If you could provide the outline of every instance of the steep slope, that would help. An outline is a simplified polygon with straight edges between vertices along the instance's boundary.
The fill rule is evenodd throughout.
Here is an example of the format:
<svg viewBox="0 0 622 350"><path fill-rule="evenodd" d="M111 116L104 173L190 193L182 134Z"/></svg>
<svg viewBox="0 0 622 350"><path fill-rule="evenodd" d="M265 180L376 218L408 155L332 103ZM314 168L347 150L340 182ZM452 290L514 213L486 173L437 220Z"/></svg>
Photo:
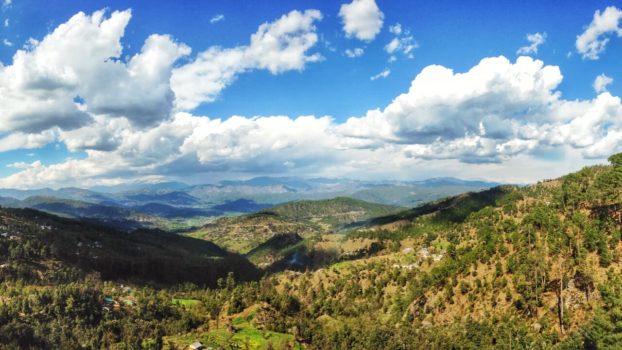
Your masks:
<svg viewBox="0 0 622 350"><path fill-rule="evenodd" d="M517 187L505 185L507 186L500 186L478 192L469 192L435 201L429 202L409 210L402 211L395 214L374 218L371 222L372 225L378 225L389 224L401 221L409 221L425 215L436 214L435 221L444 221L456 223L464 221L468 215L485 207L495 205L499 199L503 198L505 195L514 191Z"/></svg>
<svg viewBox="0 0 622 350"><path fill-rule="evenodd" d="M285 258L290 252L293 253L299 243L303 242L303 238L295 233L290 234L277 234L266 241L260 244L247 253L246 256L250 261L262 267L269 266Z"/></svg>
<svg viewBox="0 0 622 350"><path fill-rule="evenodd" d="M0 262L1 266L0 275L2 281L19 279L38 284L66 282L83 277L91 273L98 273L103 280L119 280L165 284L173 284L187 282L214 286L218 278L223 277L230 271L243 280L258 278L258 271L242 257L230 254L213 243L158 231L143 230L127 233L85 222L66 219L29 209L0 209Z"/></svg>
<svg viewBox="0 0 622 350"><path fill-rule="evenodd" d="M616 348L619 344L619 334L616 325L622 312L622 241L622 154L610 157L612 166L587 168L559 179L521 188L507 187L452 198L418 208L403 215L383 220L380 226L360 229L348 234L354 237L374 238L390 244L377 256L339 264L310 273L281 277L282 290L299 300L310 317L320 321L321 337L315 345L321 348L510 348Z"/></svg>

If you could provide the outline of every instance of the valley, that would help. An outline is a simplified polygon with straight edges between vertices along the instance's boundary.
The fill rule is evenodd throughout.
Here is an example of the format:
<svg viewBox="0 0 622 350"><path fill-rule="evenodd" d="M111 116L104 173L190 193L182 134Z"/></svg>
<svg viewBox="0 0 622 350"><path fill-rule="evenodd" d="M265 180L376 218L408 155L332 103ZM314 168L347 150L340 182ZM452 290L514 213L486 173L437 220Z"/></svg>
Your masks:
<svg viewBox="0 0 622 350"><path fill-rule="evenodd" d="M590 167L563 177L525 186L505 185L438 199L412 208L373 203L346 197L316 200L299 200L258 209L253 213L218 218L202 226L175 233L144 228L127 231L86 220L64 218L32 209L0 209L0 280L0 342L10 348L89 348L99 346L114 349L183 349L195 342L211 347L254 349L487 348L561 349L614 347L619 342L616 328L622 297L622 222L621 218L622 154L610 157L611 165ZM174 194L167 198L187 204L188 197Z"/></svg>
<svg viewBox="0 0 622 350"><path fill-rule="evenodd" d="M219 218L255 212L291 201L329 199L342 196L395 206L407 206L468 191L492 187L497 184L478 181L469 181L450 178L432 179L422 181L383 183L332 179L275 178L264 177L241 181L224 181L218 184L202 185L190 185L176 182L144 183L114 187L97 187L90 189L69 188L28 190L0 189L0 206L14 208L32 208L68 218L86 219L129 231L139 228L157 228L167 230L187 230L200 227Z"/></svg>

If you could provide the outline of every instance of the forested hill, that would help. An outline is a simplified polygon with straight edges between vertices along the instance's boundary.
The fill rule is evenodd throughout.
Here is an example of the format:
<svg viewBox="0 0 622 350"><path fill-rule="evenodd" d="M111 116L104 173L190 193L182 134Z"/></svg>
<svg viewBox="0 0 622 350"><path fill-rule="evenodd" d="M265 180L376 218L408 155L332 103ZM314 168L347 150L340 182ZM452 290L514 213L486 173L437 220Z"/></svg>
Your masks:
<svg viewBox="0 0 622 350"><path fill-rule="evenodd" d="M477 192L469 192L455 196L427 203L411 209L402 211L388 215L373 218L370 222L371 226L378 225L389 224L397 222L409 222L419 217L427 215L435 215L435 220L457 223L463 222L470 214L488 206L495 206L496 202L518 188L516 186L504 185Z"/></svg>
<svg viewBox="0 0 622 350"><path fill-rule="evenodd" d="M308 200L288 202L265 210L265 212L271 213L275 213L284 218L302 221L307 221L318 222L329 225L350 224L362 223L370 219L398 212L401 208L393 206L373 203L346 197L337 197L337 198L325 200Z"/></svg>
<svg viewBox="0 0 622 350"><path fill-rule="evenodd" d="M79 279L89 274L97 273L102 279L168 285L186 282L215 286L217 280L231 272L243 280L254 279L259 276L258 271L244 258L227 252L213 243L154 230L139 230L127 233L93 223L61 218L31 209L0 209L0 280L19 280L34 284L65 283Z"/></svg>
<svg viewBox="0 0 622 350"><path fill-rule="evenodd" d="M622 342L622 333L618 327L622 310L622 153L609 158L611 165L590 167L555 180L544 181L524 188L505 187L457 197L386 218L376 227L357 230L349 235L395 243L393 252L386 251L381 256L338 266L299 279L299 297L310 302L310 295L320 293L325 300L318 307L330 316L335 338L340 336L340 341L326 343L344 345L348 348L392 347L407 348L409 343L415 348L552 348L575 349L618 348ZM313 284L336 286L328 292L317 289L305 292L311 280ZM475 205L489 201L487 206Z"/></svg>
<svg viewBox="0 0 622 350"><path fill-rule="evenodd" d="M333 199L323 200L307 200L295 201L275 206L256 213L232 217L220 218L196 231L188 234L193 237L202 238L216 243L232 251L246 253L273 237L277 235L296 233L303 237L324 233L366 224L374 218L400 212L404 208L367 202L355 199L343 197L338 197Z"/></svg>

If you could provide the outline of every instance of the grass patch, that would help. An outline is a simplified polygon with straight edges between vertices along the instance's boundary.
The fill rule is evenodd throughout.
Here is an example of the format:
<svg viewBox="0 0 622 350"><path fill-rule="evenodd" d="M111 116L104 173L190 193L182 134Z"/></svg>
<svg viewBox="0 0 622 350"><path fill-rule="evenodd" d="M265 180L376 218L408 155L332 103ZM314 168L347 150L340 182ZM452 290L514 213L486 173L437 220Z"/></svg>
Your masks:
<svg viewBox="0 0 622 350"><path fill-rule="evenodd" d="M246 318L239 316L241 317L237 317L232 320L232 324L236 329L240 329L250 327L250 325Z"/></svg>
<svg viewBox="0 0 622 350"><path fill-rule="evenodd" d="M172 304L187 307L194 307L199 305L202 304L201 301L194 299L174 298L172 300Z"/></svg>
<svg viewBox="0 0 622 350"><path fill-rule="evenodd" d="M197 334L192 334L181 336L176 336L164 337L164 344L172 343L176 348L183 348L197 340L204 344L204 346L217 348L219 347L230 348L233 344L233 348L257 350L266 350L271 347L274 349L284 349L293 344L293 349L302 350L302 347L296 342L293 335L261 330L251 327L247 327L239 330L235 333L230 333L225 329L218 329ZM238 322L246 322L245 318L241 317L233 320L234 324L238 320Z"/></svg>
<svg viewBox="0 0 622 350"><path fill-rule="evenodd" d="M294 337L292 335L279 333L268 331L263 331L253 328L244 328L235 334L232 339L240 344L243 348L247 346L251 349L269 349L269 344L276 349L283 349L290 345L294 345L293 349L302 349L299 345L295 343Z"/></svg>
<svg viewBox="0 0 622 350"><path fill-rule="evenodd" d="M339 269L347 268L353 265L354 265L353 261L340 261L329 266L330 268Z"/></svg>

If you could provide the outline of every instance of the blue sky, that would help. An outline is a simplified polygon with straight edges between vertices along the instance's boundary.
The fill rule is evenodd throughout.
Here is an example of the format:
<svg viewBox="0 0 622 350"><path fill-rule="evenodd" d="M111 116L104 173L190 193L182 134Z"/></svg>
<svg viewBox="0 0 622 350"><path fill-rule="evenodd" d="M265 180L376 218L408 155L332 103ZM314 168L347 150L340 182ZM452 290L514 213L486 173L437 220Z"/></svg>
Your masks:
<svg viewBox="0 0 622 350"><path fill-rule="evenodd" d="M9 95L17 96L5 103L41 103L57 98L59 111L53 116L41 116L41 110L0 109L0 141L0 150L0 185L22 187L77 185L83 186L127 180L152 181L171 179L199 182L222 178L286 174L386 178L419 178L448 175L504 181L531 181L560 174L584 165L603 162L608 152L620 151L618 97L622 92L620 60L622 53L622 29L600 28L594 17L597 10L617 21L621 1L580 1L569 6L566 1L375 1L371 0L339 1L50 1L6 0L2 10L0 61L15 72L5 73L5 82L13 75L30 79L71 80L66 89L35 90L12 86ZM120 18L118 42L122 48L116 60L128 67L129 74L113 75L104 67L47 58L68 56L73 60L100 62L99 51L64 51L59 26L70 23L87 46L96 32L85 23L71 20L81 11L87 18L104 9L100 23ZM143 92L144 97L114 106L123 92L107 89L118 84L148 89L153 80L141 81L129 65L152 34L169 35L158 44L177 51L169 65L159 66L163 88L160 95ZM410 90L412 82L429 66L440 65L461 74L479 65L483 59L504 56L508 64L484 63L481 70L493 69L509 87L495 91L490 82L481 84L490 91L481 92L474 87L486 74L465 78L469 86L446 95L442 90L421 101L426 84ZM275 24L294 12L301 14L296 31L274 35L313 36L293 58L264 43L255 52L249 38L264 24ZM524 67L537 85L542 71L517 64L518 56L526 56L545 67L558 67L559 79L546 88L529 91L526 98L515 102L511 85ZM167 154L155 158L145 138L172 129L189 131L168 136ZM346 30L346 22L379 17L380 23L367 38ZM579 49L577 39L591 27L598 31L587 43L605 43L591 58ZM439 108L451 105L453 110L475 105L475 113L444 120ZM195 84L208 84L218 62L216 84L225 84L220 88L207 87L201 98L189 97ZM516 52L529 43L526 36L537 33L545 39L535 50ZM89 95L75 112L64 99L74 96ZM601 73L613 81L596 92L593 83ZM509 106L483 105L485 96L496 96ZM402 47L389 54L386 46L395 38L403 40ZM19 67L13 56L22 48L29 58ZM114 166L85 172L108 158ZM594 132L579 137L572 127L587 127ZM348 18L343 14L358 1L359 11ZM526 129L546 130L546 135L526 136ZM346 50L363 49L361 56L348 58ZM305 140L304 127L322 141ZM490 130L506 128L502 136L490 137ZM132 9L125 22L115 12ZM292 123L299 116L312 116L313 121ZM240 54L233 65L223 53ZM196 58L210 50L213 61ZM389 108L400 94L406 95L401 103ZM531 172L521 171L528 162L535 168ZM458 130L450 130L442 123L457 124ZM375 119L368 116L377 109L383 113ZM30 37L39 41L24 49ZM91 72L101 80L86 81ZM269 66L272 53L278 63ZM543 97L537 105L528 101ZM370 79L384 71L386 76ZM101 79L111 84L102 88ZM300 135L289 141L288 135Z"/></svg>

